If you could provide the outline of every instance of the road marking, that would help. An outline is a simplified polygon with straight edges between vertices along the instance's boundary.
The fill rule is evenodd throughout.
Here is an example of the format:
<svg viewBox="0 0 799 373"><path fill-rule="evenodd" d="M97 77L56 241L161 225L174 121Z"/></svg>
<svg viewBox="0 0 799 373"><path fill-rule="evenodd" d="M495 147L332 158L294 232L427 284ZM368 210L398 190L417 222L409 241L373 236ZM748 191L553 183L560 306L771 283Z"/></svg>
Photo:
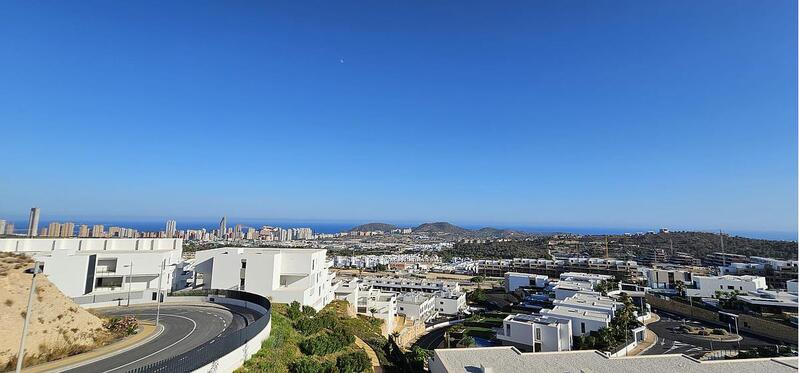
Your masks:
<svg viewBox="0 0 799 373"><path fill-rule="evenodd" d="M192 330L187 334L179 340L157 351L136 360L106 371L102 373L108 373L130 365L150 357L170 348L186 339L196 330L197 326L195 321L187 317L179 315L169 314L161 314L161 316L171 316L185 319L191 321L193 325ZM148 314L143 314L139 316L145 316Z"/></svg>

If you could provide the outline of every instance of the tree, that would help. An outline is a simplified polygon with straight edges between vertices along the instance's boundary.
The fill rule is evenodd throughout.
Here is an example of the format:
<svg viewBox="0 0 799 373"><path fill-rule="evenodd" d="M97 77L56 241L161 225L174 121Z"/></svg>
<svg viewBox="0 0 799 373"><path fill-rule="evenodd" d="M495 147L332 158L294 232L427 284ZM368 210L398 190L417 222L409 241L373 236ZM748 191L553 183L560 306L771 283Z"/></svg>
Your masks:
<svg viewBox="0 0 799 373"><path fill-rule="evenodd" d="M487 301L487 297L484 291L483 290L479 288L467 294L467 296L468 300L473 302L476 303L484 303Z"/></svg>
<svg viewBox="0 0 799 373"><path fill-rule="evenodd" d="M481 289L481 285L484 281L486 279L482 276L474 276L476 277L472 277L470 281L477 284L478 285L478 289Z"/></svg>
<svg viewBox="0 0 799 373"><path fill-rule="evenodd" d="M471 347L477 344L474 338L470 336L466 336L461 340L461 344L466 347Z"/></svg>
<svg viewBox="0 0 799 373"><path fill-rule="evenodd" d="M423 349L418 346L414 346L411 350L406 353L406 358L414 371L421 371L423 370L428 358L430 355L430 351Z"/></svg>
<svg viewBox="0 0 799 373"><path fill-rule="evenodd" d="M686 296L685 285L683 281L679 280L678 279L675 283L674 287L678 294L678 295L683 297Z"/></svg>

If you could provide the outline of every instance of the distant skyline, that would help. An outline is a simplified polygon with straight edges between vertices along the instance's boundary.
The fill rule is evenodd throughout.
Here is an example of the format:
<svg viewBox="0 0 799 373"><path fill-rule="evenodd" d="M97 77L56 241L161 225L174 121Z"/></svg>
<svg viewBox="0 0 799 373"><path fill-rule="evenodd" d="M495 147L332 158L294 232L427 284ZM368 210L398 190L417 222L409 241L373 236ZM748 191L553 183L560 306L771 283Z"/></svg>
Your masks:
<svg viewBox="0 0 799 373"><path fill-rule="evenodd" d="M31 207L42 207L42 221L71 218L179 221L243 217L275 221L404 222L450 221L457 224L508 227L642 227L739 232L785 232L795 235L797 230L797 3L793 2L709 1L418 2L384 3L350 1L324 2L191 1L155 2L0 2L0 29L5 45L0 51L0 146L4 167L0 184L0 217L24 221Z"/></svg>

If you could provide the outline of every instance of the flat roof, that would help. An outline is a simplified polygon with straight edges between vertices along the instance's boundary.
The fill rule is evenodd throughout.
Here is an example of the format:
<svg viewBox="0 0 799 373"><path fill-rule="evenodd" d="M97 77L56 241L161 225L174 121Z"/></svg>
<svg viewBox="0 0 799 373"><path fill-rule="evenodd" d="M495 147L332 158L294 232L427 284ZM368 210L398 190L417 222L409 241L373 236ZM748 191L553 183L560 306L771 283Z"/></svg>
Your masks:
<svg viewBox="0 0 799 373"><path fill-rule="evenodd" d="M550 309L542 309L540 313L547 315L570 317L577 317L595 321L606 322L610 320L607 314L601 312L586 310L562 305L558 305Z"/></svg>
<svg viewBox="0 0 799 373"><path fill-rule="evenodd" d="M799 363L797 357L785 358L775 358L699 361L684 355L673 354L669 355L652 355L614 358L610 358L595 350L556 352L545 352L523 353L514 347L498 347L439 349L435 350L433 359L441 363L447 372L476 372L482 367L489 368L496 373L527 373L532 371L544 373L589 372L638 373L644 372L683 373L726 373L738 371L779 373L786 372L796 373Z"/></svg>

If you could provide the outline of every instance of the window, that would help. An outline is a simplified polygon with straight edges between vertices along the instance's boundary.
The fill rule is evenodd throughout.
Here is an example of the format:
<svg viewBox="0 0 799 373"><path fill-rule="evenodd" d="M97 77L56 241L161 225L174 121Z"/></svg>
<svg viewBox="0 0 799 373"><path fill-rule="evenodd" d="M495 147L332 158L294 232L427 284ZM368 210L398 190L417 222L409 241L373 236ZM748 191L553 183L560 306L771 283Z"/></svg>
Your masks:
<svg viewBox="0 0 799 373"><path fill-rule="evenodd" d="M507 325L506 323L506 336L511 336L511 329L510 325Z"/></svg>
<svg viewBox="0 0 799 373"><path fill-rule="evenodd" d="M581 322L581 333L584 334L586 333L585 323L583 322Z"/></svg>
<svg viewBox="0 0 799 373"><path fill-rule="evenodd" d="M541 329L537 328L535 330L535 339L536 341L540 341L541 339Z"/></svg>
<svg viewBox="0 0 799 373"><path fill-rule="evenodd" d="M240 280L240 289L244 289L245 285L245 280L246 279L242 278Z"/></svg>
<svg viewBox="0 0 799 373"><path fill-rule="evenodd" d="M241 267L242 269L246 269L247 268L247 264L246 259L242 259L241 262Z"/></svg>
<svg viewBox="0 0 799 373"><path fill-rule="evenodd" d="M728 290L734 290L734 286L728 286Z"/></svg>

